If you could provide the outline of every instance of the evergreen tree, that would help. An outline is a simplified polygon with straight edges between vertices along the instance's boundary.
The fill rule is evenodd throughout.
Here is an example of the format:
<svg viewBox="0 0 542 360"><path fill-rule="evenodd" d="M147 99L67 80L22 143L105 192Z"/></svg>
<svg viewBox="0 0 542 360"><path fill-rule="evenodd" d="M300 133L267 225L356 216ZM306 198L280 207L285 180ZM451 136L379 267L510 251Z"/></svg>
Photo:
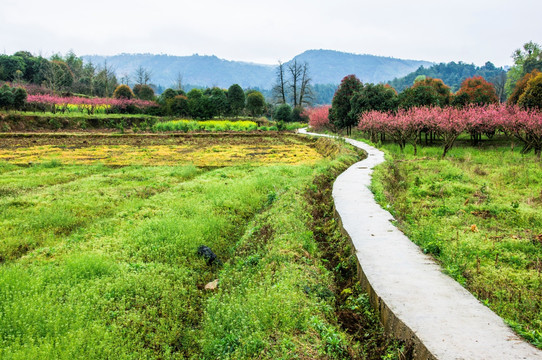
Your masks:
<svg viewBox="0 0 542 360"><path fill-rule="evenodd" d="M265 110L265 99L262 93L258 91L252 91L247 95L246 100L246 107L247 109L253 117L261 115Z"/></svg>
<svg viewBox="0 0 542 360"><path fill-rule="evenodd" d="M330 109L330 119L337 128L342 129L347 129L347 134L351 134L351 127L356 125L357 121L357 117L351 115L351 99L356 92L360 91L363 87L362 82L354 75L349 75L343 78L332 100L332 106Z"/></svg>
<svg viewBox="0 0 542 360"><path fill-rule="evenodd" d="M374 110L386 112L389 111L395 111L398 106L398 97L396 91L388 85L378 84L377 85L371 84L365 84L362 89L354 94L351 99L351 109L350 116L357 118L363 113L367 111Z"/></svg>
<svg viewBox="0 0 542 360"><path fill-rule="evenodd" d="M242 112L245 106L245 94L242 88L238 84L234 84L229 87L227 94L228 98L228 102L230 113L234 116L239 116Z"/></svg>

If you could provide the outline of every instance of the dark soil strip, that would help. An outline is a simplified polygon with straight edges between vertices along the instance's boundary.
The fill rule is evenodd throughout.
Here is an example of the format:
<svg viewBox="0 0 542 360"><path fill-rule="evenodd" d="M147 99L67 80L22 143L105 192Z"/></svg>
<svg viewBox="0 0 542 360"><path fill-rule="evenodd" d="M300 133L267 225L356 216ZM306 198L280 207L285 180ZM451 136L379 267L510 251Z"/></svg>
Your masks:
<svg viewBox="0 0 542 360"><path fill-rule="evenodd" d="M0 148L16 148L49 145L54 145L79 148L100 145L129 145L138 146L161 145L204 145L208 146L219 145L254 145L277 144L314 144L316 140L305 137L299 137L294 134L272 133L266 132L242 133L238 132L218 133L194 133L186 134L182 133L162 134L103 134L87 133L83 134L65 133L32 133L0 134Z"/></svg>
<svg viewBox="0 0 542 360"><path fill-rule="evenodd" d="M335 286L334 293L336 301L335 309L338 323L353 339L361 345L361 352L350 350L350 358L379 359L386 358L408 360L413 358L412 349L410 345L396 340L385 334L378 316L372 309L367 294L364 294L359 285L357 274L357 263L350 240L341 233L338 223L335 218L332 194L332 187L334 180L342 170L334 169L329 173L317 176L306 194L312 216L310 226L326 261L326 267L335 275ZM360 302L353 303L353 299L361 299L365 299Z"/></svg>

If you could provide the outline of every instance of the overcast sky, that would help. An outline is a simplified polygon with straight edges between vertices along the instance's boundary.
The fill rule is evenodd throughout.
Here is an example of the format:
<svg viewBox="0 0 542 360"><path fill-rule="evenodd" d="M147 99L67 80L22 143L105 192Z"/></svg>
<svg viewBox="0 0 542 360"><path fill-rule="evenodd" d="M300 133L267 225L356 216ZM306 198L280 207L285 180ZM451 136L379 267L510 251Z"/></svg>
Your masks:
<svg viewBox="0 0 542 360"><path fill-rule="evenodd" d="M512 63L511 52L531 40L542 45L542 0L454 0L450 1L428 0L345 0L313 1L279 0L262 2L254 0L192 0L188 1L110 0L79 1L55 0L0 0L0 52L10 54L21 49L46 56L59 52L63 54L72 49L77 55L112 55L122 53L154 53L184 56L193 54L214 55L225 59L274 64L279 60L286 61L307 49L330 49L361 54L370 54L438 62L461 61L482 65L488 60L499 66Z"/></svg>

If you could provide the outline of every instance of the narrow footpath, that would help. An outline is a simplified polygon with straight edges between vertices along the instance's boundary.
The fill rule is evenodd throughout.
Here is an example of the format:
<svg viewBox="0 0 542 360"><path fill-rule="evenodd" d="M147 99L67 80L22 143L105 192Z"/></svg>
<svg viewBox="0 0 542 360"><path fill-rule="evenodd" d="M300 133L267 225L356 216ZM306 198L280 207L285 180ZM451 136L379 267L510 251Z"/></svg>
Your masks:
<svg viewBox="0 0 542 360"><path fill-rule="evenodd" d="M345 138L348 143L367 152L367 158L351 166L337 178L333 186L333 197L336 210L340 218L343 229L349 236L355 248L359 266L361 283L370 295L372 304L377 307L382 323L388 332L399 338L414 343L414 359L465 360L485 359L506 360L521 359L542 360L542 352L520 338L494 313L450 277L442 273L440 266L429 256L425 254L391 223L393 216L378 205L369 189L373 168L384 161L384 153L365 143ZM310 133L304 128L298 133L317 136L330 136Z"/></svg>

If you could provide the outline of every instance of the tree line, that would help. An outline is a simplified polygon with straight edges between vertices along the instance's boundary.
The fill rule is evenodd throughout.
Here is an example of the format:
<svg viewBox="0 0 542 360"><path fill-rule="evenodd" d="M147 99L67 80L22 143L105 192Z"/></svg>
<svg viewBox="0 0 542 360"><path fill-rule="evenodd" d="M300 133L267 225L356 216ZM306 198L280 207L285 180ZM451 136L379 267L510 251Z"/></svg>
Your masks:
<svg viewBox="0 0 542 360"><path fill-rule="evenodd" d="M337 129L345 129L349 134L352 127L357 125L362 114L371 111L394 113L401 109L405 110L413 108L428 107L443 107L464 108L471 105L482 106L499 103L502 99L494 85L481 76L473 76L464 80L458 90L454 93L451 88L441 80L423 75L419 75L414 79L413 84L399 93L388 84L364 84L354 75L349 75L342 80L333 98L329 114L330 123ZM538 44L529 41L522 49L516 50L513 55L515 64L510 70L502 89L507 95L507 104L511 106L516 105L524 109L539 111L542 107L542 50Z"/></svg>
<svg viewBox="0 0 542 360"><path fill-rule="evenodd" d="M482 105L499 102L495 89L492 84L481 77L475 77L464 80L458 91L454 94L448 86L441 80L423 76L419 76L412 86L399 93L388 84L364 84L354 75L349 75L343 79L332 101L332 106L329 112L329 120L339 129L346 129L348 134L352 128L357 125L360 115L368 111L395 112L401 109L408 109L416 107L444 107L449 106L464 107L470 104Z"/></svg>
<svg viewBox="0 0 542 360"><path fill-rule="evenodd" d="M157 99L161 115L170 116L190 117L196 119L210 119L214 117L237 117L241 115L249 115L253 117L259 116L265 113L267 109L267 104L262 93L256 90L247 90L246 92L237 84L233 84L227 90L216 87L203 89L194 88L187 93L181 89L177 89L167 88Z"/></svg>
<svg viewBox="0 0 542 360"><path fill-rule="evenodd" d="M159 116L189 117L195 119L211 119L215 117L237 117L241 115L260 116L268 110L264 97L259 91L253 90L244 91L239 85L234 84L226 90L217 87L204 89L192 89L187 93L183 90L167 88L160 96L156 97L148 85L137 86L133 89L123 83L114 90L112 98L88 98L72 96L64 97L41 94L28 96L26 90L22 87L11 87L5 84L0 89L0 109L17 110L64 112L70 107L79 111L83 108L89 115L94 114L95 110L101 107L105 113L142 113ZM150 96L149 100L142 94L146 93ZM141 95L136 97L136 91Z"/></svg>
<svg viewBox="0 0 542 360"><path fill-rule="evenodd" d="M131 76L123 75L119 82L113 68L106 63L96 66L92 62L85 63L71 51L64 56L57 54L48 59L41 56L36 56L26 51L19 51L12 55L0 55L0 81L5 83L0 89L0 108L23 110L27 94L39 95L46 94L68 96L83 96L124 99L136 99L156 101L159 106L145 108L154 115L186 116L201 119L207 119L217 116L237 116L246 114L256 116L263 114L267 109L267 105L261 92L253 90L244 91L239 85L233 84L228 90L217 88L195 89L185 92L182 88L182 77L178 79L177 89L168 88L158 98L151 82L152 72L140 66ZM133 111L142 111L138 107L133 107ZM130 82L134 83L132 87L128 86Z"/></svg>
<svg viewBox="0 0 542 360"><path fill-rule="evenodd" d="M506 71L501 67L497 67L492 63L488 61L483 66L479 67L472 64L468 64L461 62L453 62L436 64L428 68L420 67L415 71L401 78L396 78L388 83L399 92L401 92L412 85L415 79L419 76L424 76L434 78L439 78L451 88L452 92L458 91L464 79L476 76L480 76L493 84L501 101L506 100L506 95L504 89L506 78Z"/></svg>
<svg viewBox="0 0 542 360"><path fill-rule="evenodd" d="M48 59L41 56L36 56L26 51L19 51L12 55L0 55L0 82L4 82L4 86L0 89L0 108L23 110L27 94L38 95L84 96L123 99L135 99L156 101L158 106L145 108L145 112L149 112L153 115L191 117L195 119L208 119L219 116L232 116L249 115L254 117L264 114L273 116L274 103L268 104L261 91L252 89L244 90L235 83L227 89L215 88L193 88L188 91L183 90L182 75L179 75L174 88L168 88L156 97L155 86L151 83L152 72L140 66L130 76L125 74L118 80L112 67L106 63L96 66L91 62L85 63L71 51L65 55L56 54ZM293 67L295 71L294 91L295 103L307 103L310 91L306 88L310 81L308 77L308 64ZM122 111L143 111L140 107L127 107ZM289 79L284 85L289 84ZM134 83L130 88L129 83Z"/></svg>
<svg viewBox="0 0 542 360"><path fill-rule="evenodd" d="M55 54L49 59L40 56L36 56L26 51L19 51L12 55L0 55L0 81L20 85L25 84L25 88L30 92L58 92L84 94L89 96L110 97L118 85L117 79L113 69L106 63L99 65L88 63L84 64L82 59L71 52L65 55Z"/></svg>

